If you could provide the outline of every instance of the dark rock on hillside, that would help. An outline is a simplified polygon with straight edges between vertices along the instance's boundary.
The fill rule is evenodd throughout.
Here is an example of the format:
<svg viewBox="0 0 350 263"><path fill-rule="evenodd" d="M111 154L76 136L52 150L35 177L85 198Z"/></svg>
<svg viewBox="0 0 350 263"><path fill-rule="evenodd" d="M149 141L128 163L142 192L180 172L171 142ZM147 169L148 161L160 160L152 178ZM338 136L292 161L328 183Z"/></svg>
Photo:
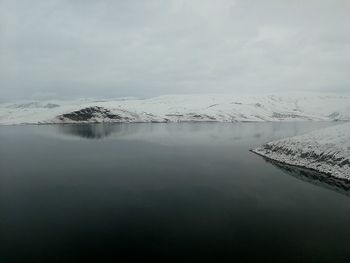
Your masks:
<svg viewBox="0 0 350 263"><path fill-rule="evenodd" d="M128 117L124 117L117 114L113 113L109 110L102 107L94 106L96 107L88 107L77 111L73 111L73 112L60 115L57 118L62 121L66 121L68 120L76 122L84 122L93 121L97 119L107 120L112 121L121 121L123 120L128 121L129 119Z"/></svg>

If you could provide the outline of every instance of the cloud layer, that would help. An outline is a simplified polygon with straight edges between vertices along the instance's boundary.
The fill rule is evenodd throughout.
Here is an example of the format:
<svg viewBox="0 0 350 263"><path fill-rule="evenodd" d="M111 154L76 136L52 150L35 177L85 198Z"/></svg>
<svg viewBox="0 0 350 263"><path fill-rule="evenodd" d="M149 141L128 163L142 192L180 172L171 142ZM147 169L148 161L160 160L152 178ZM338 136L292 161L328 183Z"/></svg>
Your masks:
<svg viewBox="0 0 350 263"><path fill-rule="evenodd" d="M254 1L240 0L150 0L146 1L132 0L128 1L102 0L34 0L30 1L12 0L0 0L0 86L2 99L92 97L138 96L147 97L172 93L228 93L237 92L260 93L282 91L312 91L345 92L349 90L350 70L350 0L319 0L299 1L277 0Z"/></svg>

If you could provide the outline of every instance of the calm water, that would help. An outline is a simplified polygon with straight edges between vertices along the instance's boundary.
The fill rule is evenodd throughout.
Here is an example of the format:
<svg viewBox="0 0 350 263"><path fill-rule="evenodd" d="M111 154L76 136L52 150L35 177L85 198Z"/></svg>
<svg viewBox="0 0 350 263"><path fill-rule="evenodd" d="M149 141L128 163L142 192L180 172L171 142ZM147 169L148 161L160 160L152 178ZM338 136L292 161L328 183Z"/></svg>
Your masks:
<svg viewBox="0 0 350 263"><path fill-rule="evenodd" d="M263 123L209 124L157 124L22 126L0 127L0 262L115 262L119 259L130 259L151 258L155 260L197 262L209 258L216 262L228 261L243 262L350 262L350 201L347 188L326 184L306 172L274 165L248 151L266 141L299 134L335 123Z"/></svg>

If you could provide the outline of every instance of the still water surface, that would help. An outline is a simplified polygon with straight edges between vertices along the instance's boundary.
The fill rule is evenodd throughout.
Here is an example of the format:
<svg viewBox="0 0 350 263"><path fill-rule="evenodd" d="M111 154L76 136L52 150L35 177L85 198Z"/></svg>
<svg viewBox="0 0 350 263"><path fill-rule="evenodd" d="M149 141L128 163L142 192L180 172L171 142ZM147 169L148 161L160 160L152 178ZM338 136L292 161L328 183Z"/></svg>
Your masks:
<svg viewBox="0 0 350 263"><path fill-rule="evenodd" d="M336 123L309 123L300 123L172 124L66 125L28 126L0 126L0 262L115 262L119 259L130 259L151 258L155 260L193 262L210 259L214 262L230 261L243 262L350 262L350 200L347 187L323 184L306 172L274 165L248 150L271 140L303 133Z"/></svg>

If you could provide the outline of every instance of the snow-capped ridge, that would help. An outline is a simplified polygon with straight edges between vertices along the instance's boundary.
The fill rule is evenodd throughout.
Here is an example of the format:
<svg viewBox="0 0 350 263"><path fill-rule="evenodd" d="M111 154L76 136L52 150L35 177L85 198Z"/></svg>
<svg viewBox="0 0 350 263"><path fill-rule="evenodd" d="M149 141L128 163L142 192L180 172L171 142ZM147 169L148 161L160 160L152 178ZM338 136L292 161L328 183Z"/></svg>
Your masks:
<svg viewBox="0 0 350 263"><path fill-rule="evenodd" d="M81 99L73 101L50 101L0 104L0 124L46 123L111 122L197 122L201 121L212 122L250 122L273 121L319 121L350 120L350 97L335 95L294 95L284 96L278 95L256 96L201 94L203 95L166 95L148 99L109 99L105 100ZM98 109L98 107L103 108L105 113L95 111L94 116L87 116L79 118L70 117L85 109ZM120 116L111 118L107 116L106 112Z"/></svg>

